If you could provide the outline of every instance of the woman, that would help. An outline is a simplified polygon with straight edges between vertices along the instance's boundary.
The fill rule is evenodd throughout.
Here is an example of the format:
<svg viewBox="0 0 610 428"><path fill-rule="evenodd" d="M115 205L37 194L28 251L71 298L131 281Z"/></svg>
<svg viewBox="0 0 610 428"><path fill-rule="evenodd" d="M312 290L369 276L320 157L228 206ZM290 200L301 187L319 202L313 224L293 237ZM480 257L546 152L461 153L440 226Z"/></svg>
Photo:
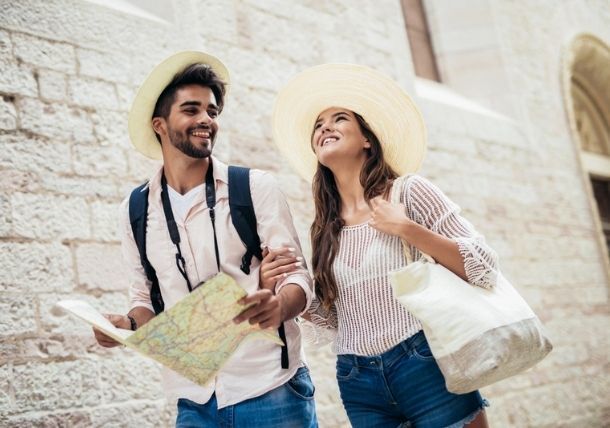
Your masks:
<svg viewBox="0 0 610 428"><path fill-rule="evenodd" d="M394 178L417 171L425 150L425 130L421 116L410 98L393 81L366 67L340 64L330 64L312 68L296 76L278 96L273 115L274 140L300 174L312 181L316 215L311 227L312 263L317 296L305 316L317 325L337 330L333 348L337 355L336 374L342 400L353 427L383 427L404 426L427 427L487 427L484 408L487 404L477 391L462 395L449 393L424 336L421 325L394 297L387 272L406 266L400 240L409 243L415 261L424 252L474 286L493 287L497 273L497 257L467 221L459 216L459 208L436 187L421 176L410 175L401 190L401 204L393 205L387 201ZM299 262L285 248L271 252L265 257L261 271L263 286L269 287Z"/></svg>

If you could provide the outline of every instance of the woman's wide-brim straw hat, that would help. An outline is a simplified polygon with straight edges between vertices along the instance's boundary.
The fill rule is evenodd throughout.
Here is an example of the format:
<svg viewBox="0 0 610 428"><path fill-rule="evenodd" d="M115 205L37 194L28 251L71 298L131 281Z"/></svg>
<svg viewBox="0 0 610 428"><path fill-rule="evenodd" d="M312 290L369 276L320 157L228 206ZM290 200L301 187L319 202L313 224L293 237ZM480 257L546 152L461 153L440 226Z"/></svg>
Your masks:
<svg viewBox="0 0 610 428"><path fill-rule="evenodd" d="M222 62L214 56L198 51L183 51L170 56L154 68L139 89L132 104L128 119L128 127L130 139L136 150L148 157L154 159L162 159L161 146L156 137L152 127L152 117L156 103L162 92L177 74L192 64L199 63L208 65L225 84L228 93L230 78L228 70Z"/></svg>
<svg viewBox="0 0 610 428"><path fill-rule="evenodd" d="M311 147L311 139L314 126L319 114L330 107L345 108L361 115L370 126L382 145L386 162L400 175L416 172L422 163L426 148L426 129L421 113L411 98L395 81L375 70L364 66L351 64L324 64L307 69L293 77L277 96L273 110L272 123L274 141L284 156L304 179L311 181L317 167L317 160Z"/></svg>

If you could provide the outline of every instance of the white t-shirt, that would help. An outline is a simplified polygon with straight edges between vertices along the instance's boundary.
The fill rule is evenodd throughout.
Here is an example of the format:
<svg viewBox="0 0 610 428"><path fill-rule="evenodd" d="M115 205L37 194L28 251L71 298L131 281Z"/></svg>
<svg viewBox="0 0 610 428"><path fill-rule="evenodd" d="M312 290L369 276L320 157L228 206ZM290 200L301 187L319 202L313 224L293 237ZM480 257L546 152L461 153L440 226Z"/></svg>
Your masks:
<svg viewBox="0 0 610 428"><path fill-rule="evenodd" d="M178 192L168 185L168 193L172 210L175 220L179 220L183 223L189 211L194 205L197 200L199 200L198 196L204 191L205 183L204 183L195 187L183 195Z"/></svg>

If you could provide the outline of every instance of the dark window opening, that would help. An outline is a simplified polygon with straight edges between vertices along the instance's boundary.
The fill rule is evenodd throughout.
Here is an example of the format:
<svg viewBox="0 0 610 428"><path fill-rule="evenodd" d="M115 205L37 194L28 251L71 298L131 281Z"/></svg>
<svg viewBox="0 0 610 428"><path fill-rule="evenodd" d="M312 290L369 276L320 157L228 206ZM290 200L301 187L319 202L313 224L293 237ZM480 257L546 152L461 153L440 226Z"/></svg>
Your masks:
<svg viewBox="0 0 610 428"><path fill-rule="evenodd" d="M610 180L604 180L591 177L592 187L597 206L604 235L609 254L610 254Z"/></svg>

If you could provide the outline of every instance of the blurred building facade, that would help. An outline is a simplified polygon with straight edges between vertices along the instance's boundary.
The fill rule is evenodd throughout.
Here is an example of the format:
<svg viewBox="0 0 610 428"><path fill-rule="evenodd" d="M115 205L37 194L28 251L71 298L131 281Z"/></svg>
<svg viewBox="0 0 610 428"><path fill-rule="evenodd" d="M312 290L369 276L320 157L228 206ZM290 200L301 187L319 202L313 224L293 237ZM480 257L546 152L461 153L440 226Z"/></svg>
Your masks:
<svg viewBox="0 0 610 428"><path fill-rule="evenodd" d="M273 171L287 196L305 249L309 249L308 228L313 214L309 185L295 175L273 147L269 117L275 93L295 72L323 62L354 62L371 66L393 77L417 99L427 122L430 144L422 173L445 190L499 253L502 268L546 324L555 345L553 353L533 370L483 390L492 405L487 411L492 427L608 426L610 422L610 316L608 307L610 220L610 5L607 0L536 0L525 2L506 0L377 0L280 0L158 1L0 0L0 426L41 426L172 426L175 408L164 401L156 365L124 349L103 350L94 343L91 331L53 306L59 298L83 298L105 311L120 312L127 310L127 288L118 239L118 205L132 187L148 178L156 166L132 150L126 130L127 112L137 87L156 63L177 50L198 49L218 55L232 71L232 83L215 152L222 160ZM314 380L321 427L348 426L334 379L334 358L328 348L306 348Z"/></svg>

